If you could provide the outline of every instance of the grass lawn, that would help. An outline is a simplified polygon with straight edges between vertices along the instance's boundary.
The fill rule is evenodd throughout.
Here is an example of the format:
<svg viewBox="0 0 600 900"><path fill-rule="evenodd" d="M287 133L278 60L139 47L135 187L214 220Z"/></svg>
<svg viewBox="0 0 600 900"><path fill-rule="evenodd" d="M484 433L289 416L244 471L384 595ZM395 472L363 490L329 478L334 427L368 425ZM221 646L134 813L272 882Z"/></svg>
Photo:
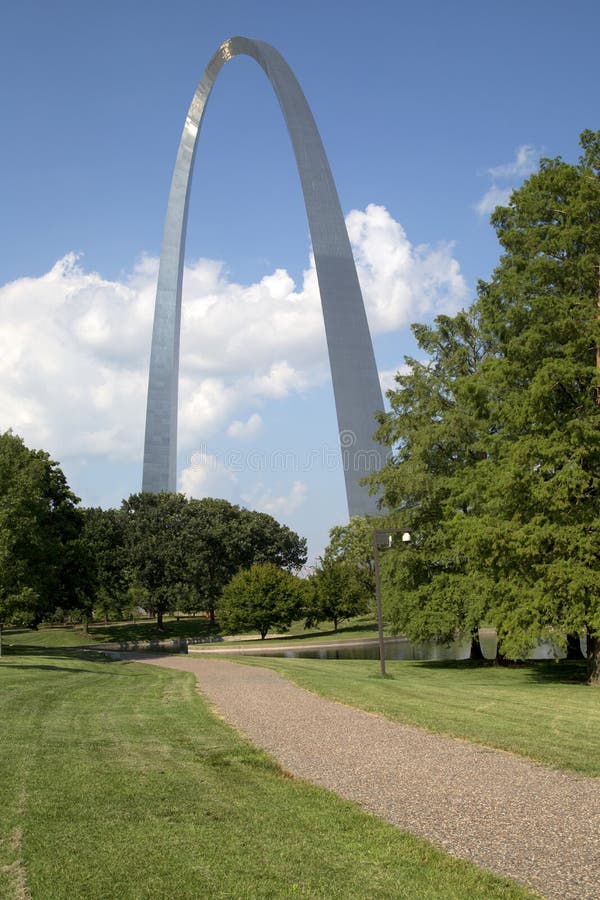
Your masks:
<svg viewBox="0 0 600 900"><path fill-rule="evenodd" d="M199 616L192 618L181 618L178 622L173 618L165 618L163 631L159 631L155 621L128 622L105 625L90 625L89 633L85 633L82 627L69 628L43 627L36 631L24 628L3 628L3 645L24 648L89 646L98 643L124 641L128 642L178 637L207 637L220 635L219 628L211 628L207 618ZM258 636L255 642L264 645L270 641L322 641L335 639L366 638L377 636L377 625L371 616L362 616L350 620L342 625L336 634L329 623L322 623L319 627L308 630L304 629L304 620L295 622L283 638L274 638L270 635L262 642ZM245 646L254 642L247 638L239 643Z"/></svg>
<svg viewBox="0 0 600 900"><path fill-rule="evenodd" d="M600 776L600 689L585 685L584 663L540 662L510 667L481 666L470 662L387 662L388 679L380 677L378 661L293 659L235 657L235 661L273 668L301 686L327 697L413 725L524 755L549 766L574 770L589 776Z"/></svg>
<svg viewBox="0 0 600 900"><path fill-rule="evenodd" d="M323 790L285 776L266 755L252 747L212 713L197 692L192 674L97 658L98 654L63 650L33 650L24 656L11 651L0 660L0 701L2 708L2 739L0 743L0 897L7 900L56 900L222 898L322 897L327 898L524 898L533 895L381 822Z"/></svg>
<svg viewBox="0 0 600 900"><path fill-rule="evenodd" d="M208 636L219 632L210 628L208 619L203 616L178 620L173 619L165 620L163 632L157 629L156 620L118 623L106 625L90 625L88 634L84 631L82 626L62 628L58 627L41 627L36 632L26 628L3 628L3 646L40 648L75 647L109 642L151 640L159 638Z"/></svg>

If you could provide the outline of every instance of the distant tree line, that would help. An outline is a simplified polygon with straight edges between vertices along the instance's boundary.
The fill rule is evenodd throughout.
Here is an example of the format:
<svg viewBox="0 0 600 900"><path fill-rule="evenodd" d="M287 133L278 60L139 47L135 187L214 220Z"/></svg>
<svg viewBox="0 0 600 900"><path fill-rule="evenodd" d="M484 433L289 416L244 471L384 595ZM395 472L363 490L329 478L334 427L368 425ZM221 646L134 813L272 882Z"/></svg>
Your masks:
<svg viewBox="0 0 600 900"><path fill-rule="evenodd" d="M80 508L58 464L46 452L27 448L21 438L9 432L0 435L0 624L16 623L33 628L46 621L68 617L87 620L92 618L115 619L133 614L141 606L157 617L159 629L166 612L206 613L214 624L217 603L225 586L240 571L266 562L287 573L298 571L306 561L306 540L267 514L244 509L219 499L190 500L181 494L161 493L136 493L123 502L120 509Z"/></svg>
<svg viewBox="0 0 600 900"><path fill-rule="evenodd" d="M166 613L205 614L224 631L258 631L263 639L271 628L287 629L292 621L303 618L308 628L330 620L335 631L343 620L369 611L373 592L371 561L356 552L356 543L364 541L366 524L360 520L332 530L330 545L307 578L295 575L307 562L306 540L267 514L238 507L220 498L190 499L178 493L139 493L131 495L118 509L81 508L58 464L44 451L28 449L21 438L9 432L0 435L0 625L12 623L36 629L42 623L113 621L136 617L141 610L156 617L160 629Z"/></svg>

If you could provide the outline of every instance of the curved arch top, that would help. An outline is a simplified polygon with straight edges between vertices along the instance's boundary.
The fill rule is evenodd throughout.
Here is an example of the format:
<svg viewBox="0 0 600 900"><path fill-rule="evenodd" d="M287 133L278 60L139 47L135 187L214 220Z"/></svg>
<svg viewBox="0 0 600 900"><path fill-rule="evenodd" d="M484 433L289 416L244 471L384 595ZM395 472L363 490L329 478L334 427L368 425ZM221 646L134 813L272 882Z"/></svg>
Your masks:
<svg viewBox="0 0 600 900"><path fill-rule="evenodd" d="M177 411L182 282L188 203L197 141L209 97L217 75L228 60L240 54L252 57L264 69L280 103L294 150L307 213L322 304L338 422L349 512L350 516L376 513L376 500L359 481L382 465L382 450L372 437L376 424L374 414L384 406L362 296L344 220L333 178L314 118L298 82L282 56L267 43L237 36L223 43L209 63L197 87L185 121L172 180L165 223L158 280L149 375L142 490L155 492L176 490Z"/></svg>

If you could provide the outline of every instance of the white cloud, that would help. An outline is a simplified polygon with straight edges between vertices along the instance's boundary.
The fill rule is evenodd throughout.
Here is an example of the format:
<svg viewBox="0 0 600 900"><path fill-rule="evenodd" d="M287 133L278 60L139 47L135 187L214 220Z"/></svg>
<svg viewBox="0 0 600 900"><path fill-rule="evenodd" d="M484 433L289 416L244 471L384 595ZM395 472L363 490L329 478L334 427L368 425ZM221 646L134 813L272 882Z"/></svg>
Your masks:
<svg viewBox="0 0 600 900"><path fill-rule="evenodd" d="M493 183L474 206L475 210L481 215L489 215L498 206L507 205L513 190L521 180L536 171L538 153L534 145L524 144L518 147L513 161L488 168L484 173L492 177ZM498 184L497 181L506 183Z"/></svg>
<svg viewBox="0 0 600 900"><path fill-rule="evenodd" d="M454 244L448 241L433 248L428 245L411 245L401 224L395 221L384 207L370 204L365 211L352 210L346 218L348 231L353 248L371 330L375 334L394 331L422 318L444 312L455 312L466 302L468 291L458 263L453 257Z"/></svg>
<svg viewBox="0 0 600 900"><path fill-rule="evenodd" d="M197 498L216 496L226 499L233 503L243 504L253 509L271 514L276 518L293 514L306 500L308 493L307 484L296 479L286 493L278 494L260 482L256 483L250 491L241 492L235 468L240 465L240 459L236 459L233 467L229 465L227 459L204 451L196 451L191 456L189 465L182 470L180 481L180 488L188 497Z"/></svg>
<svg viewBox="0 0 600 900"><path fill-rule="evenodd" d="M496 207L501 205L503 206L508 204L513 188L503 188L493 185L486 192L475 207L477 211L480 215L486 215L491 214Z"/></svg>
<svg viewBox="0 0 600 900"><path fill-rule="evenodd" d="M500 179L512 178L516 176L525 177L535 171L537 160L537 153L536 149L533 145L525 144L518 147L513 161L487 169L487 173L494 178L502 178Z"/></svg>
<svg viewBox="0 0 600 900"><path fill-rule="evenodd" d="M295 480L288 493L281 495L276 495L269 489L260 484L250 493L242 494L241 499L251 508L271 514L277 519L291 514L304 504L308 493L308 486L303 482Z"/></svg>
<svg viewBox="0 0 600 900"><path fill-rule="evenodd" d="M194 452L191 458L190 465L183 469L180 480L180 489L188 496L194 498L201 498L209 496L215 496L237 502L238 492L237 477L217 456L204 452Z"/></svg>
<svg viewBox="0 0 600 900"><path fill-rule="evenodd" d="M95 273L85 273L70 253L42 277L21 279L0 288L0 312L3 324L0 334L0 429L11 427L33 445L48 448L55 455L100 454L115 458L136 458L140 455L146 386L147 344L153 305L153 275L141 275L146 261L121 283L107 282Z"/></svg>
<svg viewBox="0 0 600 900"><path fill-rule="evenodd" d="M158 261L144 256L120 281L109 281L87 269L70 253L40 278L23 278L0 287L0 313L3 325L0 335L0 430L11 427L31 445L48 449L56 458L102 456L112 460L139 461L142 453L148 362ZM309 389L329 378L321 307L313 260L297 286L285 270L277 269L249 287L230 281L222 263L202 259L186 264L182 321L179 433L179 448L188 451L227 429L230 437L242 440L259 434L260 420L256 407ZM347 220L373 334L389 332L439 312L452 312L467 299L467 289L450 243L435 247L411 245L404 230L383 207L371 205L364 211L352 211ZM208 481L202 465L181 479L185 490L199 490ZM232 483L223 471L219 476Z"/></svg>
<svg viewBox="0 0 600 900"><path fill-rule="evenodd" d="M396 379L397 374L405 375L409 373L410 367L403 363L389 370L384 370L379 372L379 380L384 396L387 391L397 388Z"/></svg>
<svg viewBox="0 0 600 900"><path fill-rule="evenodd" d="M227 430L227 435L235 439L244 440L249 440L257 436L262 431L263 420L259 414L253 413L246 422L235 420L231 422Z"/></svg>

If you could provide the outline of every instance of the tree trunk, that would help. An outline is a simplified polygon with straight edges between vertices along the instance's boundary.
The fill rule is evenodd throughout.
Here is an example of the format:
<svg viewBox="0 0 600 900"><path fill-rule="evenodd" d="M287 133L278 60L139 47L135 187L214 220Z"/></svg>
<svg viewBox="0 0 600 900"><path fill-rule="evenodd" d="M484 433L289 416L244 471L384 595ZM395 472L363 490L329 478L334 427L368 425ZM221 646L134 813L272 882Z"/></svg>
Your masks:
<svg viewBox="0 0 600 900"><path fill-rule="evenodd" d="M484 661L484 658L479 637L478 629L475 629L471 634L471 639L470 660Z"/></svg>
<svg viewBox="0 0 600 900"><path fill-rule="evenodd" d="M581 648L579 637L579 635L575 633L567 634L567 646L566 650L567 654L566 658L569 660L580 660L585 658Z"/></svg>
<svg viewBox="0 0 600 900"><path fill-rule="evenodd" d="M587 630L587 671L589 684L595 686L600 686L600 634L592 632L589 627Z"/></svg>
<svg viewBox="0 0 600 900"><path fill-rule="evenodd" d="M158 608L156 612L157 622L157 629L162 631L163 629L163 612L162 608Z"/></svg>
<svg viewBox="0 0 600 900"><path fill-rule="evenodd" d="M338 631L338 620L335 616L333 619L334 631L334 633Z"/></svg>
<svg viewBox="0 0 600 900"><path fill-rule="evenodd" d="M494 665L501 666L506 665L506 658L502 652L497 648L495 657L494 661Z"/></svg>
<svg viewBox="0 0 600 900"><path fill-rule="evenodd" d="M212 606L209 610L209 615L210 627L214 627L216 623L215 620L215 610Z"/></svg>

